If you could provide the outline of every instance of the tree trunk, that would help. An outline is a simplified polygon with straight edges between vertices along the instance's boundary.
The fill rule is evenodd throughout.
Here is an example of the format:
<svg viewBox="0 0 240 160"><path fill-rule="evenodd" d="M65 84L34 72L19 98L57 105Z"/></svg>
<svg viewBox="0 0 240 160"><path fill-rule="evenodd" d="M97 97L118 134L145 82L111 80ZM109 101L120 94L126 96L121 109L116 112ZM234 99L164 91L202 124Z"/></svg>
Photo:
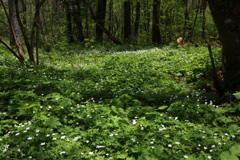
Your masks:
<svg viewBox="0 0 240 160"><path fill-rule="evenodd" d="M201 36L202 34L202 39L205 40L206 38L206 12L207 4L206 0L202 0L202 31Z"/></svg>
<svg viewBox="0 0 240 160"><path fill-rule="evenodd" d="M153 12L151 13L153 13L152 17L153 15L152 24L152 42L156 44L161 44L162 42L161 43L160 27L160 0L153 0Z"/></svg>
<svg viewBox="0 0 240 160"><path fill-rule="evenodd" d="M15 45L15 40L16 37L16 41L20 44L21 44L21 31L17 18L16 8L15 4L15 0L8 0L9 13L9 17L12 28L15 35L15 37L14 39L14 36L12 32L10 32L10 44Z"/></svg>
<svg viewBox="0 0 240 160"><path fill-rule="evenodd" d="M66 8L66 12L67 26L67 35L69 43L73 43L74 41L73 35L72 24L71 11L72 13L70 4L69 0L65 0L64 3Z"/></svg>
<svg viewBox="0 0 240 160"><path fill-rule="evenodd" d="M113 21L113 0L110 0L108 8L109 15L108 13L109 17L108 18L108 30L111 32L113 32L113 23L112 25Z"/></svg>
<svg viewBox="0 0 240 160"><path fill-rule="evenodd" d="M199 12L200 6L200 0L196 0L198 1L197 4L196 9L196 13L192 27L191 31L188 38L188 41L191 41L194 35L194 33L196 25Z"/></svg>
<svg viewBox="0 0 240 160"><path fill-rule="evenodd" d="M26 47L27 47L29 57L29 61L33 64L36 64L36 62L34 56L34 44L36 43L38 47L38 38L40 19L40 9L42 5L43 5L46 0L36 0L35 3L35 12L32 26L30 38L30 40L28 36L27 37L27 32L25 27L24 27L19 14L18 5L17 0L15 4L16 6L16 10L18 22L20 26ZM37 65L39 61L38 58L38 52L39 51L37 51L36 55ZM38 48L35 49L38 50Z"/></svg>
<svg viewBox="0 0 240 160"><path fill-rule="evenodd" d="M219 34L222 44L222 61L224 78L225 88L225 92L229 92L232 93L240 90L240 17L240 1L238 0L208 0L214 21L218 30Z"/></svg>
<svg viewBox="0 0 240 160"><path fill-rule="evenodd" d="M81 0L83 3L89 10L91 14L92 18L99 26L112 42L116 44L122 44L121 42L116 39L112 33L103 26L101 24L98 19L97 19L94 11L90 5L86 0Z"/></svg>
<svg viewBox="0 0 240 160"><path fill-rule="evenodd" d="M137 38L138 34L139 25L140 21L140 9L141 5L140 7L140 2L137 2L136 9L136 17L134 27L134 37Z"/></svg>
<svg viewBox="0 0 240 160"><path fill-rule="evenodd" d="M184 38L188 41L190 37L191 29L189 22L190 20L189 11L188 4L188 0L183 0L183 2L185 6L184 19L183 34L183 38Z"/></svg>
<svg viewBox="0 0 240 160"><path fill-rule="evenodd" d="M128 1L124 1L124 41L130 41L131 35L131 5L130 0L126 0Z"/></svg>
<svg viewBox="0 0 240 160"><path fill-rule="evenodd" d="M73 15L72 15L74 19L74 21L77 27L77 33L78 31L77 39L82 42L83 41L84 41L83 27L82 24L80 17L81 15L81 5L80 1L76 0L74 2L73 11Z"/></svg>
<svg viewBox="0 0 240 160"><path fill-rule="evenodd" d="M104 24L105 20L106 12L106 0L98 0L98 1L97 17L96 18L98 19L100 24L102 25L100 26L104 26L105 22ZM103 31L99 25L97 23L96 25L96 40L100 42L104 41L103 40Z"/></svg>
<svg viewBox="0 0 240 160"><path fill-rule="evenodd" d="M41 23L39 23L41 31L42 36L43 34L44 42L47 43L48 43L48 40L46 30L45 25L42 14L40 11L40 15L39 22Z"/></svg>

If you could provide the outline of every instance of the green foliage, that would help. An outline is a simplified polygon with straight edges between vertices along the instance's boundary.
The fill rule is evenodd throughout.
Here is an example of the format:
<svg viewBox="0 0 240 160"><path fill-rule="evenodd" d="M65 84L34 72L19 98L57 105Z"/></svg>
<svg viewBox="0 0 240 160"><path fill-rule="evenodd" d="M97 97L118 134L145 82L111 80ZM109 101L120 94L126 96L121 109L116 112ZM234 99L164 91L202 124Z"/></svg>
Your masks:
<svg viewBox="0 0 240 160"><path fill-rule="evenodd" d="M165 160L174 159L217 159L236 158L239 154L239 117L235 115L239 109L238 102L234 106L227 104L223 107L213 105L215 96L203 90L193 90L196 81L202 78L207 78L210 73L210 65L206 48L202 47L196 48L190 46L185 48L174 48L168 47L137 50L137 46L130 46L131 51L127 51L122 47L112 47L100 50L71 48L61 52L56 51L43 55L44 63L38 66L19 66L14 58L1 51L0 68L0 159L84 159L114 159L143 160L147 159L156 160L161 159ZM236 99L239 93L235 93Z"/></svg>

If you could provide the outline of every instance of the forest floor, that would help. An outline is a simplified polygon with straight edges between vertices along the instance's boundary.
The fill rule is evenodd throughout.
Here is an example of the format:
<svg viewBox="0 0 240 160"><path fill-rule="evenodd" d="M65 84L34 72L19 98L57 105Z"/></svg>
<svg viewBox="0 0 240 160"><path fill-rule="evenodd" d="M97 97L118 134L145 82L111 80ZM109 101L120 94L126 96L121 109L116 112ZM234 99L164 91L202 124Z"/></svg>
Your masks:
<svg viewBox="0 0 240 160"><path fill-rule="evenodd" d="M160 47L148 47L144 49L132 46L124 47L102 47L87 49L73 46L68 48L64 48L46 53L42 52L40 59L40 65L36 66L28 65L20 65L10 53L4 49L0 48L0 153L0 159L14 159L61 160L72 159L79 160L104 160L109 159L122 160L179 160L183 159L192 160L196 159L201 160L211 159L218 160L237 160L240 155L240 136L239 117L236 113L240 108L238 101L231 105L227 103L222 108L215 104L217 98L215 94L211 79L211 66L207 47L176 47L170 46ZM216 48L213 52L217 68L220 68L220 50ZM240 100L240 93L235 93L236 98Z"/></svg>

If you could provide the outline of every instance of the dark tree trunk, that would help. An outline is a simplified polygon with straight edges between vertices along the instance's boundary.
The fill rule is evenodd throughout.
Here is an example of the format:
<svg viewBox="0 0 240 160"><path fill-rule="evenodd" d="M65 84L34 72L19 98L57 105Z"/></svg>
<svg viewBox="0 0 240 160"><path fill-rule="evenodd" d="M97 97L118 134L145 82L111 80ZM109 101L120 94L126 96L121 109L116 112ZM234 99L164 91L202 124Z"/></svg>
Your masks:
<svg viewBox="0 0 240 160"><path fill-rule="evenodd" d="M72 15L74 19L74 21L77 27L77 33L78 31L77 38L78 40L82 42L83 41L84 41L83 27L82 24L80 16L81 18L81 5L80 1L76 0L74 2L73 11L73 15Z"/></svg>
<svg viewBox="0 0 240 160"><path fill-rule="evenodd" d="M106 12L106 0L98 0L98 6L96 18L97 18L101 26L104 26L105 22L104 24L105 20ZM100 42L104 41L103 40L103 31L99 25L97 23L96 25L96 40Z"/></svg>
<svg viewBox="0 0 240 160"><path fill-rule="evenodd" d="M137 2L136 9L136 17L134 27L134 37L136 38L138 36L138 32L140 20L140 9L141 5L140 7L140 2Z"/></svg>
<svg viewBox="0 0 240 160"><path fill-rule="evenodd" d="M124 41L130 41L131 35L131 4L130 0L128 0L124 2Z"/></svg>
<svg viewBox="0 0 240 160"><path fill-rule="evenodd" d="M153 15L152 24L152 42L156 44L160 44L162 43L161 39L160 28L160 0L153 0L153 13L152 17Z"/></svg>
<svg viewBox="0 0 240 160"><path fill-rule="evenodd" d="M146 19L145 17L146 21L144 22L145 26L145 30L148 34L150 30L151 13L149 10L144 10L144 12ZM146 0L145 3L145 5L143 6L150 7L150 4L148 0Z"/></svg>
<svg viewBox="0 0 240 160"><path fill-rule="evenodd" d="M35 12L33 21L33 25L32 26L30 38L27 36L27 32L25 27L24 27L19 14L18 5L17 0L15 4L16 6L17 16L18 22L20 26L26 47L27 47L29 57L29 61L33 64L38 64L39 60L38 59L38 42L39 36L38 38L39 30L38 32L40 25L39 27L40 21L40 9L42 5L43 5L46 0L36 0L35 3ZM34 53L34 46L35 42L37 44L36 51L36 60L35 62Z"/></svg>
<svg viewBox="0 0 240 160"><path fill-rule="evenodd" d="M66 12L67 26L67 35L69 43L73 43L74 42L73 33L72 24L72 20L71 16L72 18L71 14L72 16L71 6L69 0L65 0L64 3L66 7Z"/></svg>
<svg viewBox="0 0 240 160"><path fill-rule="evenodd" d="M11 31L10 34L10 44L15 45L15 39L16 38L16 40L20 45L21 43L21 30L18 22L17 17L16 9L15 0L8 0L9 14L9 18L12 28L15 35L14 35L13 34ZM15 37L14 39L14 36L15 36Z"/></svg>
<svg viewBox="0 0 240 160"><path fill-rule="evenodd" d="M99 26L112 42L116 44L122 44L121 42L116 39L112 33L103 26L101 24L98 19L97 19L94 11L90 5L86 0L81 0L86 7L87 7L91 14L92 18Z"/></svg>
<svg viewBox="0 0 240 160"><path fill-rule="evenodd" d="M189 22L190 20L188 8L188 0L183 0L184 6L185 6L184 19L183 33L183 37L187 40L189 40L191 31L191 28Z"/></svg>
<svg viewBox="0 0 240 160"><path fill-rule="evenodd" d="M201 36L202 34L202 39L205 40L206 36L206 12L207 4L206 0L202 0L202 31Z"/></svg>
<svg viewBox="0 0 240 160"><path fill-rule="evenodd" d="M239 91L240 89L240 17L240 1L238 0L208 0L209 5L211 10L214 21L218 30L219 34L222 44L222 61L224 77L225 88L225 92L231 92Z"/></svg>
<svg viewBox="0 0 240 160"><path fill-rule="evenodd" d="M199 0L195 0L195 4L196 2L197 1L196 12L196 13L193 24L191 30L191 31L187 40L190 41L191 41L194 36L195 26L196 28L197 19L199 14L200 4L200 0Z"/></svg>
<svg viewBox="0 0 240 160"><path fill-rule="evenodd" d="M108 8L109 15L108 13L109 17L108 18L108 30L111 32L113 32L113 23L112 25L113 21L113 0L110 0Z"/></svg>
<svg viewBox="0 0 240 160"><path fill-rule="evenodd" d="M44 42L47 43L48 41L47 34L44 21L43 18L42 14L40 11L40 15L39 22L41 23L39 23L41 31L42 36L43 34Z"/></svg>

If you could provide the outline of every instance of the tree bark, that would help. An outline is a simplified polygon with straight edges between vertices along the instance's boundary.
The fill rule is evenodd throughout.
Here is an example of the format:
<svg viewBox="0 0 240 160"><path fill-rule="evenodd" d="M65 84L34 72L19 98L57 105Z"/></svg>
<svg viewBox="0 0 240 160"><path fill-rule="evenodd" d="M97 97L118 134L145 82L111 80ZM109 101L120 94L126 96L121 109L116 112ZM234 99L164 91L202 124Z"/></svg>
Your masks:
<svg viewBox="0 0 240 160"><path fill-rule="evenodd" d="M17 19L21 29L23 37L24 37L24 41L28 51L29 59L30 62L35 65L36 63L37 65L39 61L38 56L38 48L36 48L37 51L36 56L36 60L35 62L34 49L34 44L36 43L38 47L38 34L40 19L40 9L42 5L43 5L46 0L36 0L35 3L35 12L32 26L30 38L27 36L27 32L25 27L24 27L19 14L18 5L17 1L15 1L17 17ZM36 62L37 60L37 64Z"/></svg>
<svg viewBox="0 0 240 160"><path fill-rule="evenodd" d="M229 92L232 93L240 90L240 17L240 1L238 0L208 0L209 5L211 10L214 21L218 30L219 34L222 44L222 60L224 79L225 88L225 92Z"/></svg>
<svg viewBox="0 0 240 160"><path fill-rule="evenodd" d="M130 41L131 35L131 4L130 0L126 0L128 1L124 1L124 41Z"/></svg>
<svg viewBox="0 0 240 160"><path fill-rule="evenodd" d="M77 27L77 31L78 33L77 38L80 42L84 41L83 27L82 24L80 16L81 16L81 5L80 1L76 0L74 2L73 11L73 15L74 21Z"/></svg>
<svg viewBox="0 0 240 160"><path fill-rule="evenodd" d="M101 24L97 18L94 11L90 5L86 0L81 0L83 3L89 10L91 14L92 18L99 26L112 42L116 44L122 44L121 42L116 39L112 33L103 26Z"/></svg>
<svg viewBox="0 0 240 160"><path fill-rule="evenodd" d="M196 12L196 13L193 24L191 30L190 34L188 38L189 38L188 41L191 41L194 36L195 26L196 28L197 19L199 14L200 4L200 0L199 0L195 0L195 4L196 2L197 1Z"/></svg>
<svg viewBox="0 0 240 160"><path fill-rule="evenodd" d="M106 10L106 0L98 0L98 6L96 18L97 18L101 26L104 26L105 22ZM96 23L96 40L100 42L104 41L103 40L103 31L100 26Z"/></svg>
<svg viewBox="0 0 240 160"><path fill-rule="evenodd" d="M67 27L67 33L66 31L69 43L73 43L74 41L73 35L72 22L71 13L72 13L70 4L69 0L64 0L64 2L66 9L66 13Z"/></svg>
<svg viewBox="0 0 240 160"><path fill-rule="evenodd" d="M108 17L109 15L108 20L108 30L111 32L113 32L113 23L112 25L113 21L113 0L110 0L108 8L108 14L109 12Z"/></svg>
<svg viewBox="0 0 240 160"><path fill-rule="evenodd" d="M202 0L202 31L201 36L202 34L202 39L205 40L206 38L206 14L207 4L206 0Z"/></svg>
<svg viewBox="0 0 240 160"><path fill-rule="evenodd" d="M151 13L153 13L152 17L153 15L152 24L152 42L156 44L160 44L162 43L160 31L160 0L153 0L153 12Z"/></svg>
<svg viewBox="0 0 240 160"><path fill-rule="evenodd" d="M17 18L17 16L15 2L17 0L8 0L9 13L9 17L12 28L15 35L15 39L13 33L11 31L10 34L10 44L15 45L15 40L20 44L21 44L21 31Z"/></svg>
<svg viewBox="0 0 240 160"><path fill-rule="evenodd" d="M140 21L140 6L141 8L140 2L137 2L136 9L136 16L134 26L134 37L137 38L138 34L139 25Z"/></svg>

